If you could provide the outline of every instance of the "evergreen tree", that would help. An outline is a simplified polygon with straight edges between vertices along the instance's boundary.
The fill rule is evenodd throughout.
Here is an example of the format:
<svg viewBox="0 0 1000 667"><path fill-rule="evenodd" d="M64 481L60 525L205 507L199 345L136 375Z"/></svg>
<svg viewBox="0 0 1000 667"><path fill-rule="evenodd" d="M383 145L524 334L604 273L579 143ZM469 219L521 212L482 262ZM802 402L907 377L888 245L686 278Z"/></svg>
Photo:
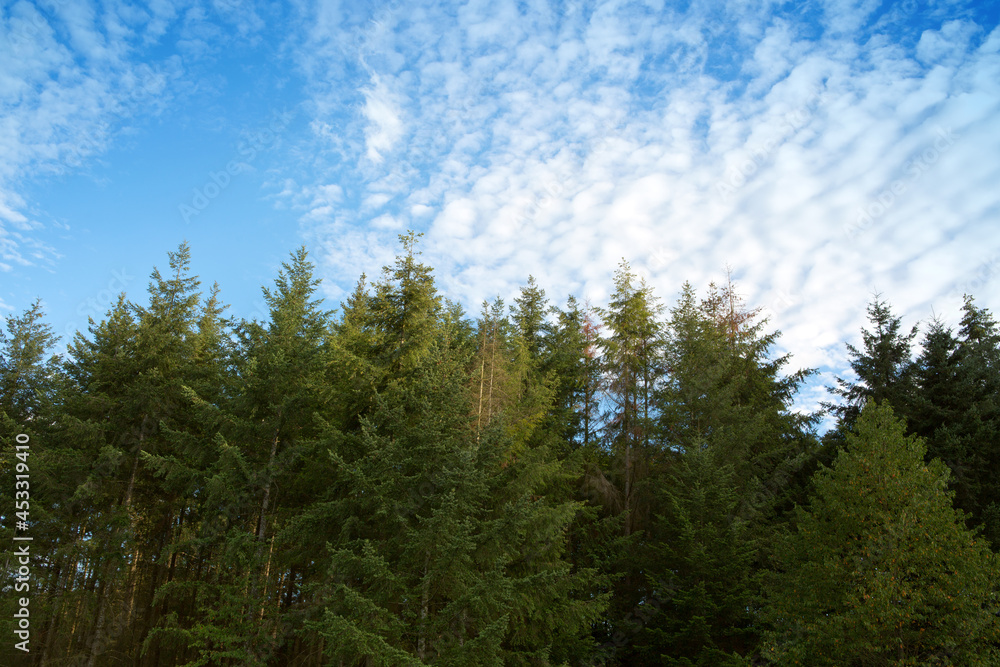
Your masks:
<svg viewBox="0 0 1000 667"><path fill-rule="evenodd" d="M721 290L711 284L706 298L699 301L692 286L686 283L668 324L664 358L668 371L656 394L661 408L659 424L662 450L649 482L654 490L652 533L644 567L649 585L671 581L671 595L662 613L653 616L643 637L645 664L659 664L660 658L680 664L738 664L755 649L758 639L751 612L757 604L758 583L754 574L769 558L774 530L791 498L802 493L799 480L816 442L811 432L816 418L795 414L791 409L795 392L810 371L782 375L788 356L772 357L770 351L780 333L763 333L766 320L757 321L757 311L746 308L730 280Z"/></svg>
<svg viewBox="0 0 1000 667"><path fill-rule="evenodd" d="M405 255L380 288L377 321L387 340L403 340L420 352L402 361L380 351L377 356L396 368L375 395L373 410L362 417L360 430L354 432L328 424L323 437L334 463L327 496L299 518L296 531L325 526L329 542L329 577L324 616L310 625L327 640L327 654L344 664L548 664L588 653L587 631L602 609L604 599L588 587L597 574L584 570L573 571L563 557L566 529L580 505L547 497L545 492L563 472L544 447L525 449L514 459L507 414L518 410L518 400L500 406L487 425L474 429L479 383L469 381L483 365L457 353L464 348L450 339L457 327L441 314L429 270L413 261L412 246L404 241ZM429 278L406 285L413 275ZM405 319L396 309L413 308ZM497 356L505 354L499 338ZM488 341L491 326L482 325Z"/></svg>
<svg viewBox="0 0 1000 667"><path fill-rule="evenodd" d="M940 322L933 322L925 336L921 353L915 364L914 374L915 388L913 401L907 413L908 423L912 431L927 440L928 456L942 459L950 468L956 506L968 512L970 526L983 525L985 536L997 550L1000 545L1000 455L1000 402L1000 342L995 323L988 311L976 307L971 297L967 296L958 338Z"/></svg>
<svg viewBox="0 0 1000 667"><path fill-rule="evenodd" d="M908 404L912 399L912 375L911 344L917 333L916 325L909 333L903 333L900 317L894 316L888 303L882 300L880 294L876 294L866 309L872 330L862 330L863 350L847 344L851 367L857 377L857 381L836 377L837 388L827 388L830 392L842 399L841 403L823 403L823 407L838 417L839 428L849 431L867 400L879 401L888 400L895 410L902 414L906 413Z"/></svg>
<svg viewBox="0 0 1000 667"><path fill-rule="evenodd" d="M601 370L599 361L598 336L599 326L588 307L581 308L575 298L569 296L566 311L555 309L556 323L552 331L550 348L543 369L555 378L555 391L550 430L557 432L561 442L567 450L579 447L590 448L596 441L595 433L599 420L598 408L601 385Z"/></svg>
<svg viewBox="0 0 1000 667"><path fill-rule="evenodd" d="M739 517L741 500L732 465L720 462L721 454L715 450L698 448L685 453L658 482L655 506L660 509L651 526L651 534L644 560L657 611L647 621L637 642L641 664L704 667L745 664L743 657L749 654L757 643L749 603L755 596L753 568L755 549L748 533L749 523Z"/></svg>
<svg viewBox="0 0 1000 667"><path fill-rule="evenodd" d="M61 394L64 384L60 356L51 353L57 338L46 323L40 301L36 301L20 315L5 317L5 327L0 328L0 477L4 482L0 498L0 536L9 544L21 546L27 542L12 542L15 535L30 534L34 542L31 548L35 577L29 580L27 592L15 578L21 565L13 547L8 548L4 558L5 594L0 602L0 629L9 639L0 651L0 660L12 665L24 655L12 645L22 640L13 633L19 626L14 614L22 608L18 601L22 597L30 598L31 632L29 646L37 653L40 637L54 617L56 601L62 597L65 562L61 543L72 524L62 523L67 515L64 508L72 493L71 476L79 473L78 456L62 457L57 425L61 412Z"/></svg>
<svg viewBox="0 0 1000 667"><path fill-rule="evenodd" d="M998 625L997 562L984 541L964 526L962 513L953 509L947 488L948 470L939 460L926 463L924 441L905 434L887 401L880 406L868 403L831 468L824 468L816 475L816 492L809 509L799 509L796 528L782 545L783 563L771 586L765 616L773 627L762 655L774 664L863 665L997 664Z"/></svg>
<svg viewBox="0 0 1000 667"><path fill-rule="evenodd" d="M16 428L27 428L30 422L38 420L51 408L59 381L61 360L58 355L51 355L50 351L58 339L51 327L42 321L44 316L40 300L36 300L20 317L6 317L6 333L0 328L0 419L6 418L16 423Z"/></svg>
<svg viewBox="0 0 1000 667"><path fill-rule="evenodd" d="M539 288L533 276L529 276L527 285L521 288L519 296L514 298L515 305L511 307L511 313L515 327L526 345L531 358L536 359L544 352L545 341L549 333L549 328L545 319L548 309L544 290Z"/></svg>
<svg viewBox="0 0 1000 667"><path fill-rule="evenodd" d="M636 277L624 260L615 275L615 289L603 319L609 335L598 343L602 346L605 381L605 397L611 406L604 418L605 437L613 457L613 475L618 484L623 506L628 513L625 520L625 535L630 534L638 525L641 501L634 490L648 469L657 410L653 397L661 374L662 326L657 318L662 309L644 281L636 285Z"/></svg>
<svg viewBox="0 0 1000 667"><path fill-rule="evenodd" d="M200 508L201 530L192 533L183 547L209 551L215 558L202 580L162 587L161 595L178 601L193 599L198 612L190 625L181 618L167 622L152 636L195 648L197 657L191 664L203 664L206 660L237 659L242 664L266 664L278 654L283 637L276 637L283 598L294 597L296 568L291 553L301 551L277 538L280 530L322 482L322 459L308 467L303 460L318 458L313 450L315 414L326 414L331 397L327 382L329 313L320 309L321 300L312 298L319 284L303 246L282 266L273 289L262 288L269 311L268 322L242 321L235 324L226 398L218 405L211 395L188 388L188 398L203 421L216 429L214 433L195 430L171 433L175 441L209 453L188 470L177 459L151 458L164 474L193 479L203 501Z"/></svg>

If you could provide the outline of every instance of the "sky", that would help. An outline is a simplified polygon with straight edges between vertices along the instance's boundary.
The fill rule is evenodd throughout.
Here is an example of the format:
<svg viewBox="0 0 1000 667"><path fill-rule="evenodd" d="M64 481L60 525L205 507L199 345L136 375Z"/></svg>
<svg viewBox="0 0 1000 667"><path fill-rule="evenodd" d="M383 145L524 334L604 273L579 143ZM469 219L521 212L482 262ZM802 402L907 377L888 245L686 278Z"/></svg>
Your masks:
<svg viewBox="0 0 1000 667"><path fill-rule="evenodd" d="M475 315L484 299L511 299L532 274L557 307L569 296L603 306L622 259L671 307L686 280L700 290L731 273L749 305L762 308L794 367L821 371L799 395L799 409L813 409L836 375L849 375L847 341L858 345L871 295L879 292L909 328L937 317L956 326L964 292L997 315L1000 307L1000 4L988 2L600 2L474 1L465 3L202 0L119 2L2 0L0 18L0 315L20 314L38 298L62 344L105 312L120 291L142 303L153 266L167 270L167 253L186 240L205 290L216 280L233 317L264 317L260 286L272 284L281 265L300 244L310 250L328 306L337 308L363 272L375 279L399 250L398 234L421 231L422 261L434 267L440 290Z"/></svg>

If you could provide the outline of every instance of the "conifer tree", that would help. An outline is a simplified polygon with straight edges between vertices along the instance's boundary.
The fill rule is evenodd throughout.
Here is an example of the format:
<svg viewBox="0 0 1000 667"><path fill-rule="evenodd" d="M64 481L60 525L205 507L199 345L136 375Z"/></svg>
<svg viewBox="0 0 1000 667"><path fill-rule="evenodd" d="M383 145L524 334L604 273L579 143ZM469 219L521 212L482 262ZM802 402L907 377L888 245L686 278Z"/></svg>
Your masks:
<svg viewBox="0 0 1000 667"><path fill-rule="evenodd" d="M296 530L323 526L329 542L329 584L323 618L311 625L327 640L327 654L343 664L548 664L588 652L587 632L600 613L604 598L587 587L595 572L573 571L562 557L566 528L575 516L580 504L546 498L545 491L562 469L543 447L525 450L513 460L506 413L517 411L517 401L503 405L476 437L478 382L472 381L482 365L458 354L465 348L450 341L456 327L442 314L428 269L414 260L413 246L404 240L404 255L379 289L377 323L387 340L401 340L421 353L398 357L383 347L376 355L393 369L374 396L374 408L362 418L358 432L328 424L323 437L333 461L328 496L300 517ZM428 277L410 284L413 276Z"/></svg>
<svg viewBox="0 0 1000 667"><path fill-rule="evenodd" d="M636 527L640 502L635 490L649 466L650 450L657 410L653 399L661 373L662 326L657 318L662 310L649 287L642 281L638 284L627 262L623 261L615 275L615 289L603 318L609 335L599 343L603 351L606 399L610 402L610 408L604 419L605 438L613 455L614 472L624 507L628 513L625 520L625 535L630 534Z"/></svg>
<svg viewBox="0 0 1000 667"><path fill-rule="evenodd" d="M599 419L598 408L601 383L598 342L598 325L589 309L580 306L574 296L569 296L566 310L555 309L556 321L552 331L550 349L543 367L547 372L552 373L555 380L555 391L552 421L562 443L567 449L579 447L589 448L595 441L595 433Z"/></svg>
<svg viewBox="0 0 1000 667"><path fill-rule="evenodd" d="M718 450L695 448L681 456L657 482L655 505L658 513L650 528L651 535L643 559L656 612L648 618L636 643L638 647L636 663L653 665L704 666L741 665L757 643L749 603L755 596L753 569L755 550L748 533L752 525L739 517L741 499L732 464L723 463Z"/></svg>
<svg viewBox="0 0 1000 667"><path fill-rule="evenodd" d="M51 326L43 322L44 315L40 300L36 300L21 316L4 318L6 333L0 328L0 419L4 415L22 428L27 428L31 422L39 420L51 406L60 376L60 357L49 352L59 338L53 333Z"/></svg>
<svg viewBox="0 0 1000 667"><path fill-rule="evenodd" d="M1000 337L989 312L976 307L971 297L966 297L958 338L939 321L932 322L924 338L922 349L914 368L914 398L906 414L911 431L926 439L929 457L941 458L951 469L956 506L968 512L970 526L983 526L985 535L995 548L1000 547L1000 484L996 481L1000 466L1000 399Z"/></svg>
<svg viewBox="0 0 1000 667"><path fill-rule="evenodd" d="M14 548L8 548L4 560L4 575L8 577L7 593L0 602L0 629L9 639L0 651L0 661L6 658L9 665L21 657L21 651L12 645L22 640L12 631L20 628L14 614L20 610L19 599L26 593L31 602L31 649L37 652L40 637L56 618L56 601L62 597L68 561L63 552L63 537L74 525L66 520L70 515L63 509L72 494L72 474L80 474L77 456L61 457L63 448L58 440L58 423L61 412L61 391L64 385L60 356L51 352L57 338L45 321L40 299L36 301L20 315L9 315L0 329L0 479L5 480L0 495L0 536L9 544L22 545L11 540L16 535L30 535L34 541L32 561L35 567L47 566L40 577L29 582L29 590L16 590L14 577L21 563L14 556ZM31 502L23 502L26 491Z"/></svg>
<svg viewBox="0 0 1000 667"><path fill-rule="evenodd" d="M773 664L864 665L997 664L998 621L997 562L984 540L965 527L962 513L953 509L951 494L947 489L948 470L938 459L926 463L924 441L905 434L887 401L878 406L871 402L864 408L831 468L822 468L815 478L816 492L808 509L798 509L796 527L782 546L783 559L770 588L765 615L772 628L762 655Z"/></svg>
<svg viewBox="0 0 1000 667"><path fill-rule="evenodd" d="M652 534L644 568L650 587L665 579L672 582L672 593L662 612L648 621L643 654L648 664L659 664L660 656L677 664L737 664L751 653L758 640L750 612L756 604L758 585L751 573L768 559L772 535L782 507L797 490L796 479L815 445L811 430L816 419L791 412L794 393L810 371L782 375L788 356L773 357L770 351L780 333L764 333L765 322L744 305L731 280L721 290L710 284L707 297L699 301L693 287L686 283L668 322L664 359L668 371L659 388L661 453L651 479L654 492Z"/></svg>
<svg viewBox="0 0 1000 667"><path fill-rule="evenodd" d="M191 625L166 624L156 633L165 639L173 637L197 649L198 663L207 660L236 659L242 664L266 664L280 649L277 633L283 598L295 595L295 571L289 551L299 551L278 539L278 533L296 509L309 502L322 473L322 459L315 468L305 468L303 459L316 458L312 448L315 414L325 414L331 397L327 382L329 313L320 309L321 301L313 297L319 283L303 246L284 263L273 288L262 288L269 311L268 322L242 321L235 324L226 400L217 406L212 395L187 388L194 411L217 432L173 432L173 438L210 452L199 468L184 471L176 460L154 459L160 470L199 479L203 521L200 533L193 533L186 546L208 548L215 558L203 581L183 582L160 593L180 601L192 593L197 612Z"/></svg>
<svg viewBox="0 0 1000 667"><path fill-rule="evenodd" d="M521 288L519 296L514 298L514 304L511 308L511 314L516 328L526 345L532 359L537 359L544 353L545 341L548 335L548 326L545 319L548 312L547 301L544 290L538 287L536 280L533 276L529 276L527 285Z"/></svg>
<svg viewBox="0 0 1000 667"><path fill-rule="evenodd" d="M893 315L890 305L876 293L866 309L872 330L862 330L863 348L859 349L847 343L851 367L858 380L835 377L837 386L827 390L843 399L841 403L823 403L823 407L837 416L840 429L850 429L866 402L888 400L896 411L905 414L908 403L912 398L912 373L911 344L917 333L915 325L908 334L902 331L901 318Z"/></svg>

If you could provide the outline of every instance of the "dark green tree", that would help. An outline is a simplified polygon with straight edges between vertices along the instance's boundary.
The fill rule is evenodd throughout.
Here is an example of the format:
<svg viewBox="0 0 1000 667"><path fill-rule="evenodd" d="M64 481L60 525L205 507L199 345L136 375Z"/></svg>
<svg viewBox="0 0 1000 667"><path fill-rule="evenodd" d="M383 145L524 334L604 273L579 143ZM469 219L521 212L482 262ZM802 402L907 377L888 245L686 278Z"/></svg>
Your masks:
<svg viewBox="0 0 1000 667"><path fill-rule="evenodd" d="M549 334L549 327L546 319L549 309L544 290L539 287L534 277L529 276L527 285L521 288L519 296L514 298L514 304L511 308L512 319L517 331L523 340L532 359L536 359L544 352L546 338Z"/></svg>
<svg viewBox="0 0 1000 667"><path fill-rule="evenodd" d="M952 508L952 494L947 490L948 470L938 459L926 463L924 441L914 436L907 437L888 403L866 405L831 468L823 468L816 476L816 493L808 509L799 509L795 528L781 546L782 563L772 582L764 615L772 628L762 654L772 664L855 665L927 665L936 664L993 665L998 661L998 564L984 540L965 527L962 513Z"/></svg>
<svg viewBox="0 0 1000 667"><path fill-rule="evenodd" d="M871 330L862 330L863 346L860 350L851 344L847 344L851 367L858 379L854 380L835 377L836 387L827 389L842 400L837 403L826 402L822 406L838 418L838 426L849 431L867 400L879 401L888 400L895 410L904 415L912 398L912 373L911 344L917 333L917 326L913 327L909 333L903 333L901 318L894 315L889 304L882 299L880 294L875 294L867 309Z"/></svg>
<svg viewBox="0 0 1000 667"><path fill-rule="evenodd" d="M913 401L906 414L911 431L926 439L929 457L940 458L950 467L956 506L968 512L970 526L983 526L985 536L995 549L1000 548L1000 487L996 472L1000 467L1000 361L1000 336L989 312L976 307L971 297L966 297L958 338L940 322L933 322L925 336L921 353L915 363L914 376L915 387Z"/></svg>
<svg viewBox="0 0 1000 667"><path fill-rule="evenodd" d="M358 431L328 424L323 437L333 462L328 495L298 518L295 530L322 530L329 542L324 616L310 625L327 640L327 655L343 664L551 664L588 654L588 630L602 610L605 599L590 588L595 572L574 569L564 558L566 529L581 506L545 494L565 471L544 446L524 449L511 458L513 443L506 419L521 408L516 397L498 405L488 424L475 428L480 364L460 353L467 348L451 339L459 327L443 313L428 269L415 261L412 244L404 237L404 253L378 289L375 322L382 340L404 341L418 353L401 358L377 347L374 355L392 368L384 386L376 389L372 411L362 416ZM497 336L497 356L505 355L504 340ZM480 327L489 342L493 326Z"/></svg>

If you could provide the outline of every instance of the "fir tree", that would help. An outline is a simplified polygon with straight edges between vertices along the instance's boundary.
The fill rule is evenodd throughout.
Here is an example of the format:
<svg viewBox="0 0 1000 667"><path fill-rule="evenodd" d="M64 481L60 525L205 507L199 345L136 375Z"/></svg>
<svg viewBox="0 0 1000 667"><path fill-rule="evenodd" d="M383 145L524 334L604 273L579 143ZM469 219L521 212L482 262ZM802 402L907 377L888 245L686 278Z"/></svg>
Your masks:
<svg viewBox="0 0 1000 667"><path fill-rule="evenodd" d="M782 564L771 585L765 616L773 627L762 655L774 664L863 665L996 664L998 631L997 564L985 541L964 526L962 513L951 508L947 469L938 459L926 464L924 441L904 434L904 428L886 401L880 407L868 403L832 466L817 473L815 495L808 509L799 509L796 528L782 547Z"/></svg>
<svg viewBox="0 0 1000 667"><path fill-rule="evenodd" d="M921 353L916 361L914 371L915 388L913 401L906 414L911 431L926 439L929 457L941 458L951 469L956 506L968 512L970 526L983 525L985 534L996 549L1000 544L1000 484L996 481L1000 463L1000 402L1000 339L990 313L976 307L971 297L966 297L958 338L940 322L934 321L925 335Z"/></svg>
<svg viewBox="0 0 1000 667"><path fill-rule="evenodd" d="M849 430L867 401L888 400L895 410L905 414L909 402L912 398L912 373L911 344L917 333L916 325L908 334L903 332L900 317L893 315L890 305L882 300L880 294L876 294L866 309L872 330L862 330L863 348L859 350L851 344L847 344L851 367L857 377L856 381L835 377L837 387L827 389L843 400L839 403L823 403L823 407L838 417L839 428Z"/></svg>

